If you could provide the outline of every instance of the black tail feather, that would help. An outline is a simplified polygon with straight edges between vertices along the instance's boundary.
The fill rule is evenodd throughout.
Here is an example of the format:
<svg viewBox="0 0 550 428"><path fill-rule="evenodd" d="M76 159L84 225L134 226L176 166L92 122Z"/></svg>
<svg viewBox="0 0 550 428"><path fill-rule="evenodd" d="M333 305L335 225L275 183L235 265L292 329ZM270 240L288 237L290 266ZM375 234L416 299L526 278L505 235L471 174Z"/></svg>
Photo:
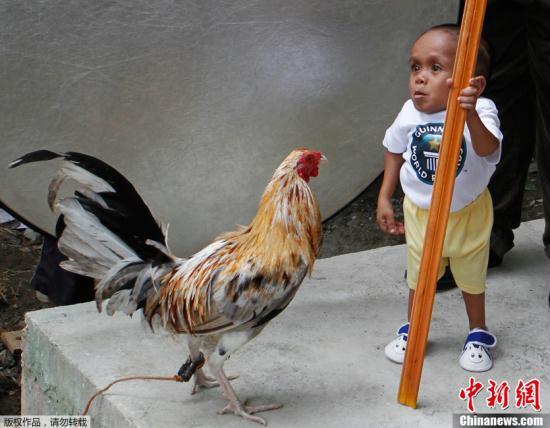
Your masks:
<svg viewBox="0 0 550 428"><path fill-rule="evenodd" d="M13 168L23 164L41 161L45 161L61 157L63 157L63 154L56 153L48 150L36 150L38 151L31 152L15 160L9 164L9 168Z"/></svg>
<svg viewBox="0 0 550 428"><path fill-rule="evenodd" d="M103 161L92 156L77 152L57 153L47 150L39 150L27 154L12 162L10 168L16 167L23 164L60 158L73 163L107 182L116 192L103 192L97 193L105 203L106 207L77 191L75 192L75 196L83 207L97 217L103 225L118 236L125 242L144 260L154 261L156 264L168 261L167 256L157 249L145 243L147 239L158 242L167 247L166 238L161 228L154 218L150 210L137 192L134 186L118 171Z"/></svg>
<svg viewBox="0 0 550 428"><path fill-rule="evenodd" d="M106 163L94 157L80 153L70 152L59 154L44 149L27 154L11 163L10 168L27 163L62 158L71 164L63 166L50 184L48 197L51 206L59 215L56 227L59 248L69 259L60 265L69 271L79 273L96 279L96 301L100 309L103 299L111 298L106 311L110 314L119 309L129 314L143 307L150 296L158 292L163 278L174 266L177 260L167 249L167 240L162 229L134 187L122 174ZM73 196L58 200L58 190L67 176L73 179L79 184Z"/></svg>
<svg viewBox="0 0 550 428"><path fill-rule="evenodd" d="M150 210L137 192L134 186L121 174L115 169L106 163L92 156L75 152L68 152L64 154L64 158L103 179L112 186L115 192L103 192L99 194L108 207L107 209L95 202L80 194L82 205L87 204L86 208L100 219L103 224L127 243L144 260L156 260L164 255L144 242L148 239L167 245L166 238L161 228L154 218Z"/></svg>

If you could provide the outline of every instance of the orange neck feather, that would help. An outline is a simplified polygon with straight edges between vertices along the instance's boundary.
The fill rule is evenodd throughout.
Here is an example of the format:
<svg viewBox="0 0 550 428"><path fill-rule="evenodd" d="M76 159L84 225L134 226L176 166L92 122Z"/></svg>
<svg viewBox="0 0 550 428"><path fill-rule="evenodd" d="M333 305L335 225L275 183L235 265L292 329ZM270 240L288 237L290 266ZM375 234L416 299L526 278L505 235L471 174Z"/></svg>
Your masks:
<svg viewBox="0 0 550 428"><path fill-rule="evenodd" d="M260 201L257 213L248 228L238 233L238 250L243 252L242 256L250 255L261 259L268 271L293 271L301 261L311 269L318 253L321 241L321 217L317 201L309 186L303 179L299 177L295 169L281 171L277 170L267 187Z"/></svg>

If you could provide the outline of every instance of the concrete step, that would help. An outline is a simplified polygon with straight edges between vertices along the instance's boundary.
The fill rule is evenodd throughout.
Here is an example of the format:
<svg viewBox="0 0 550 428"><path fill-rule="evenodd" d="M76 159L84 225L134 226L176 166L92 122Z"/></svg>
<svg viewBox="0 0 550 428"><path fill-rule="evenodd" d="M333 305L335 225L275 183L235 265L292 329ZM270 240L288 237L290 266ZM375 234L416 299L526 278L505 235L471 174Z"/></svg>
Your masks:
<svg viewBox="0 0 550 428"><path fill-rule="evenodd" d="M437 294L434 309L417 410L398 404L396 399L402 366L387 361L382 350L405 317L407 288L403 278L405 263L405 246L395 246L319 260L310 279L305 281L292 304L264 330L262 334L231 357L226 364L226 373L241 376L232 383L241 398L250 398L252 403L281 402L284 408L262 414L272 427L403 427L451 427L453 413L467 413L466 402L459 399L459 389L467 386L471 374L459 368L458 359L468 327L461 295L456 289ZM98 314L93 303L41 310L27 314L27 328L24 336L22 410L23 414L79 414L92 394L117 378L133 375L174 375L187 356L184 338L145 332L138 317L131 319L118 313L114 317ZM519 380L540 379L542 412L549 412L548 263L541 244L543 221L523 223L516 235L516 246L506 257L503 266L488 271L487 316L489 327L498 337L494 369L473 376L486 387L474 400L477 412L533 412L531 407L515 408L515 388ZM230 427L257 426L234 416L215 414L226 404L218 389L213 389L190 395L191 385L172 382L135 381L118 384L97 399L91 409L94 427ZM485 402L488 379L510 383L510 407L490 409Z"/></svg>

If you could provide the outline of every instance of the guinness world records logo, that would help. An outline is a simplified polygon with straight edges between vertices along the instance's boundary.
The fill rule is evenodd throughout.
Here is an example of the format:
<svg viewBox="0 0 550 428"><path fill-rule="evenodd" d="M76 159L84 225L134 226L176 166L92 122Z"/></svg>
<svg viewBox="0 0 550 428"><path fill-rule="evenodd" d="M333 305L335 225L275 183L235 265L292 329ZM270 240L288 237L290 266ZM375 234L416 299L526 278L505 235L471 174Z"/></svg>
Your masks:
<svg viewBox="0 0 550 428"><path fill-rule="evenodd" d="M443 130L443 123L426 123L428 124L417 125L415 130L412 135L410 162L419 180L432 186L435 179L435 173L439 157L439 152ZM464 165L467 153L465 138L463 136L457 166L457 177L460 173Z"/></svg>

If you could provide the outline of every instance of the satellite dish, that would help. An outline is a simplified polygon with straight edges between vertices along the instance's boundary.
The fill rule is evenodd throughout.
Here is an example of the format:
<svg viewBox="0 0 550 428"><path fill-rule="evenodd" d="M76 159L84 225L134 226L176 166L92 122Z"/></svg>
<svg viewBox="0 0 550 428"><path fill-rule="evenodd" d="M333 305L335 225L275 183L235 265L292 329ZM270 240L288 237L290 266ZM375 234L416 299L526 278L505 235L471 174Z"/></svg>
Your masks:
<svg viewBox="0 0 550 428"><path fill-rule="evenodd" d="M261 194L277 165L296 146L320 150L330 159L313 183L325 219L350 202L383 170L382 138L407 96L407 62L410 45L418 33L431 25L455 20L458 5L445 1L325 2L278 0L217 2L192 0L165 3L72 1L68 3L15 2L0 18L5 37L0 78L4 84L0 106L0 127L3 138L0 153L5 165L0 170L0 200L10 209L46 231L53 232L54 219L46 204L47 185L57 166L55 161L8 169L9 162L32 150L79 151L98 157L120 170L136 187L161 223L170 223L170 247L181 256L195 252L222 232L252 220Z"/></svg>

